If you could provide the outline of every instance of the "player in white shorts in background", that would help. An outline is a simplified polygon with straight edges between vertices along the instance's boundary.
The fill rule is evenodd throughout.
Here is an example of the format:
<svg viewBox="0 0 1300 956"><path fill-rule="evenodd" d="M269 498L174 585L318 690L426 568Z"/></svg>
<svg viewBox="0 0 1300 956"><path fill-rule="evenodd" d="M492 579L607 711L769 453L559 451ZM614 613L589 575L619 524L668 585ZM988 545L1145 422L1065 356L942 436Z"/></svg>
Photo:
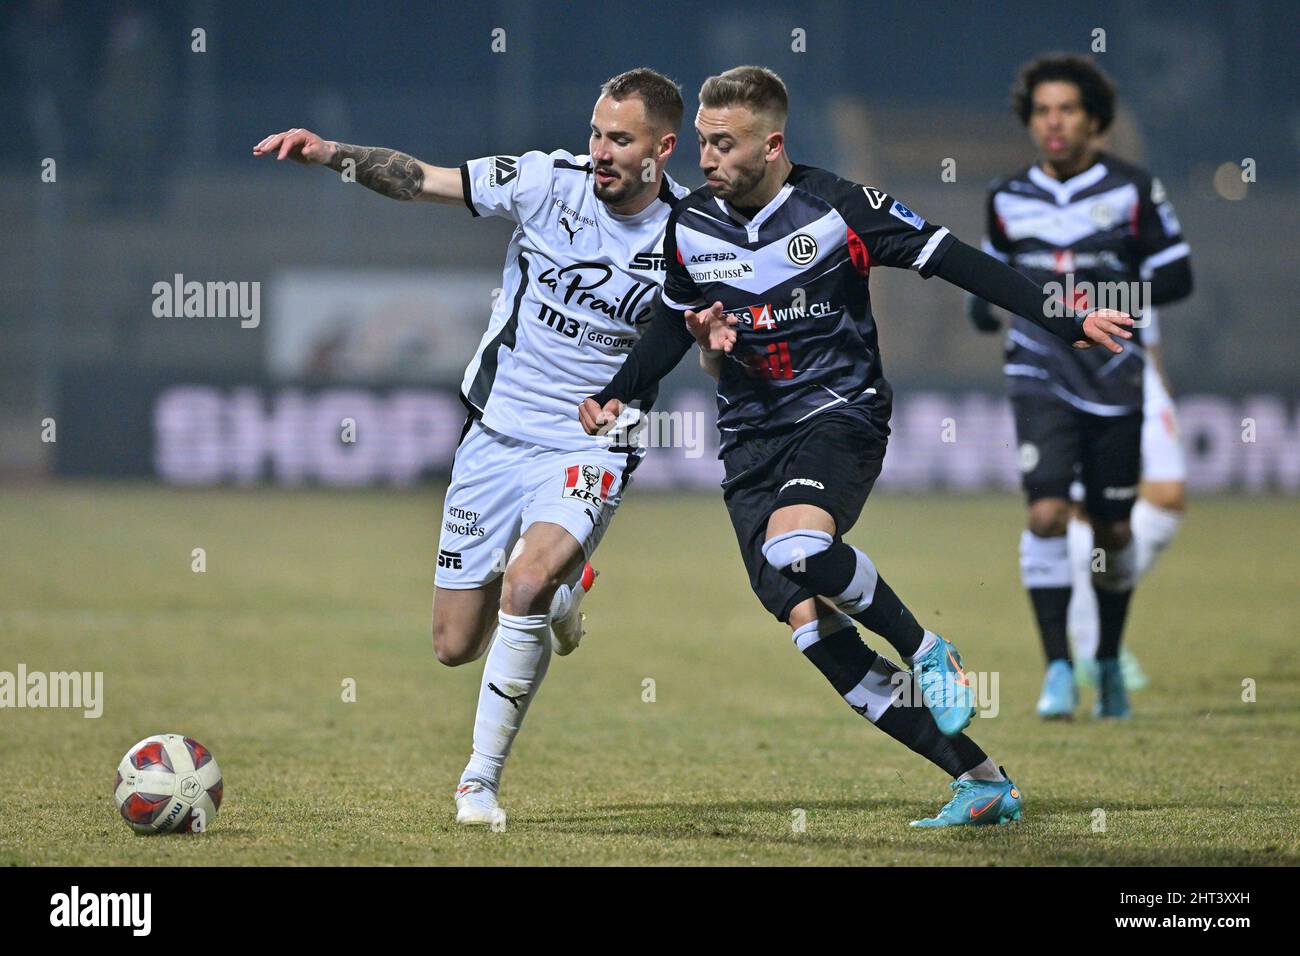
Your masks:
<svg viewBox="0 0 1300 956"><path fill-rule="evenodd" d="M1157 309L1149 308L1146 314L1149 325L1142 331L1148 360L1144 369L1144 395L1141 443L1141 485L1130 519L1136 551L1136 572L1139 579L1148 572L1178 532L1186 507L1186 463L1177 424L1176 412L1163 363ZM1075 585L1068 610L1067 625L1076 660L1086 665L1076 668L1076 681L1090 685L1095 683L1095 655L1099 640L1098 608L1092 588L1083 586L1090 580L1093 545L1092 527L1081 510L1082 488L1077 486L1071 490L1075 508L1068 532L1070 562ZM1149 683L1133 652L1122 647L1120 660L1128 690L1140 690Z"/></svg>
<svg viewBox="0 0 1300 956"><path fill-rule="evenodd" d="M395 150L327 142L307 130L292 130L263 139L253 153L327 165L390 198L466 204L473 216L502 216L517 224L508 247L502 285L486 331L462 381L461 396L469 411L445 500L433 608L433 643L439 661L452 667L479 659L487 648L470 758L456 789L457 821L466 824L500 824L506 819L497 799L504 762L553 655L570 653L583 635L579 603L595 577L588 560L608 527L642 451L629 436L655 396L648 392L611 435L587 436L571 410L615 375L649 318L664 277L663 236L671 206L687 192L663 172L676 144L683 108L678 85L650 69L636 69L607 80L593 109L588 155L561 150L476 158L457 168L436 168Z"/></svg>

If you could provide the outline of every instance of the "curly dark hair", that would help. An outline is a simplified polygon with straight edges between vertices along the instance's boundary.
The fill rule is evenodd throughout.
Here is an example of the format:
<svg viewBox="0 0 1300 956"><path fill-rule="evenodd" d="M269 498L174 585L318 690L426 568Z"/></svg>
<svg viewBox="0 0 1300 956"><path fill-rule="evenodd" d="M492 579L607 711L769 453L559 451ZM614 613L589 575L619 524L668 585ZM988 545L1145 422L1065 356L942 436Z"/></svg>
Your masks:
<svg viewBox="0 0 1300 956"><path fill-rule="evenodd" d="M1106 73L1089 58L1077 54L1055 53L1041 56L1023 66L1011 91L1011 103L1013 111L1024 125L1028 125L1031 116L1033 92L1041 82L1063 81L1075 84L1080 91L1083 107L1090 116L1097 120L1099 133L1105 131L1114 119L1116 90L1113 82Z"/></svg>

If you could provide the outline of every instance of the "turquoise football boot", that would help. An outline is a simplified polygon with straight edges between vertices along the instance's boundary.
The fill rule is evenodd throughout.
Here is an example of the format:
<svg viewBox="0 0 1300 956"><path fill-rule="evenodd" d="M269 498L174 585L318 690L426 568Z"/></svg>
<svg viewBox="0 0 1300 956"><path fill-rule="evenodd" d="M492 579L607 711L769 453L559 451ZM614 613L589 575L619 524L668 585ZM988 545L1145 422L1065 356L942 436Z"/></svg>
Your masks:
<svg viewBox="0 0 1300 956"><path fill-rule="evenodd" d="M947 736L954 736L968 726L975 713L975 698L973 686L962 668L962 659L953 644L936 634L936 642L929 652L912 659L912 671L926 706L931 712L940 731Z"/></svg>
<svg viewBox="0 0 1300 956"><path fill-rule="evenodd" d="M1127 692L1137 692L1149 686L1150 680L1141 666L1136 656L1126 648L1121 648L1119 659ZM1095 687L1098 682L1098 669L1095 659L1075 661L1075 681L1077 686L1081 688Z"/></svg>
<svg viewBox="0 0 1300 956"><path fill-rule="evenodd" d="M935 828L957 826L995 825L1020 820L1022 813L1023 799L1019 790L1006 774L1005 769L1000 768L1006 780L998 782L969 780L953 782L950 787L955 791L954 795L935 817L912 821L909 826L920 828Z"/></svg>
<svg viewBox="0 0 1300 956"><path fill-rule="evenodd" d="M1072 719L1078 701L1073 672L1069 662L1062 660L1055 660L1049 664L1044 679L1040 696L1037 703L1037 714L1044 719Z"/></svg>
<svg viewBox="0 0 1300 956"><path fill-rule="evenodd" d="M1119 657L1125 690L1129 692L1135 692L1143 689L1148 686L1150 682L1135 655L1126 648L1121 648Z"/></svg>
<svg viewBox="0 0 1300 956"><path fill-rule="evenodd" d="M1098 660L1098 696L1094 707L1093 716L1099 719L1123 719L1129 717L1130 709L1122 665L1118 659Z"/></svg>

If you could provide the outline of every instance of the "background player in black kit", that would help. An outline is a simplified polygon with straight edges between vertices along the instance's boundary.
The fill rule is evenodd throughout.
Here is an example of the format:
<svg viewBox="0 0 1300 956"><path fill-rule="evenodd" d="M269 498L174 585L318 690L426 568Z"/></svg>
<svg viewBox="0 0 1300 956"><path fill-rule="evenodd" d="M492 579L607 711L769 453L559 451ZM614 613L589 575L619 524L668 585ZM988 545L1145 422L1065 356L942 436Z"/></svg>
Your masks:
<svg viewBox="0 0 1300 956"><path fill-rule="evenodd" d="M827 171L791 164L784 149L787 91L777 74L760 67L739 67L704 82L696 123L706 184L674 206L663 245L668 270L660 310L611 383L579 408L584 427L592 434L613 424L624 404L670 372L695 342L688 320L709 348L726 353L719 370L719 424L725 468L724 495L753 588L767 609L791 626L796 644L856 711L955 777L956 796L924 827L996 823L1020 817L1020 792L974 742L961 733L973 715L971 688L954 645L920 625L863 552L844 542L882 468L892 393L882 371L866 279L873 264L915 268L924 278L934 274L1021 314L1045 316L1039 321L1067 342L1121 349L1109 336L1128 337L1129 316L1114 312L1047 318L1042 290L1013 270L927 221L882 191L840 179ZM860 641L854 619L888 640L912 669L913 681ZM892 706L901 691L903 705L921 698L926 706Z"/></svg>
<svg viewBox="0 0 1300 956"><path fill-rule="evenodd" d="M1071 717L1078 703L1066 628L1072 585L1066 536L1070 514L1069 488L1076 475L1081 479L1098 555L1091 566L1099 620L1096 717L1123 718L1130 710L1118 651L1138 570L1129 519L1137 495L1140 473L1144 358L1139 320L1133 343L1120 355L1073 350L1017 314L1008 333L1004 370L1015 415L1021 473L1030 508L1020 544L1022 580L1030 596L1048 663L1037 711L1045 718ZM1131 290L1144 308L1178 300L1190 294L1192 282L1187 245L1162 185L1146 172L1097 149L1094 141L1112 122L1115 98L1113 83L1089 60L1075 55L1049 55L1023 68L1013 92L1013 106L1041 153L1038 162L993 185L987 205L986 250L1036 281L1076 288L1076 306L1103 291ZM1000 324L980 299L970 299L971 318L983 331L996 331ZM1141 296L1141 282L1149 282L1149 295Z"/></svg>

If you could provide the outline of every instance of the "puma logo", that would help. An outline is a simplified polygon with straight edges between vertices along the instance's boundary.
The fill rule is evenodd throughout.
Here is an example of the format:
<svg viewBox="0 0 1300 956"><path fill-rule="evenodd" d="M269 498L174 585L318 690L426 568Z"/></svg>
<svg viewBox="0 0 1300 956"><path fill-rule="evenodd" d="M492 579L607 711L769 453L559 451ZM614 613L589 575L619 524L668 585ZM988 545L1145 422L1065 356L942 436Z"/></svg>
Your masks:
<svg viewBox="0 0 1300 956"><path fill-rule="evenodd" d="M501 690L493 683L489 682L487 686L494 693L510 702L515 709L518 710L520 700L528 695L524 693L513 697L505 693Z"/></svg>
<svg viewBox="0 0 1300 956"><path fill-rule="evenodd" d="M567 217L562 216L559 220L560 224L565 228L568 233L570 245L572 245L577 231L581 231L583 227L579 226L576 230L572 228L567 219Z"/></svg>

